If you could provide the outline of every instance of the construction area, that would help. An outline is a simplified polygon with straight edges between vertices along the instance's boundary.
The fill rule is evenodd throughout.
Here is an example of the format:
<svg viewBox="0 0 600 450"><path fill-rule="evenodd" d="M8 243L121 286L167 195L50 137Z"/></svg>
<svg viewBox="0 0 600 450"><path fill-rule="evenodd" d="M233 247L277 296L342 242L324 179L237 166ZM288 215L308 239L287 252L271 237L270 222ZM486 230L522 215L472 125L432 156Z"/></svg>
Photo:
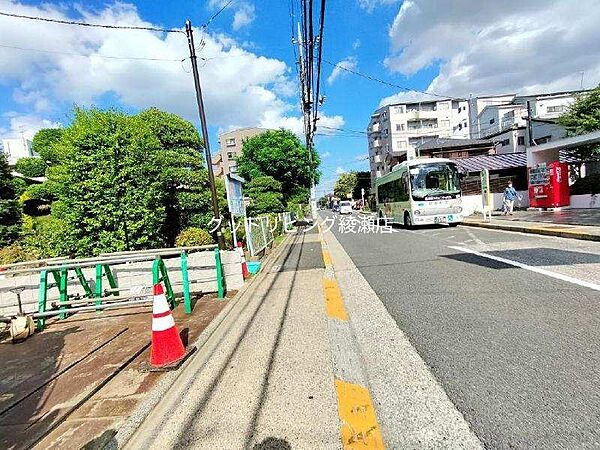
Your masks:
<svg viewBox="0 0 600 450"><path fill-rule="evenodd" d="M43 448L97 448L110 439L138 402L159 382L165 373L148 370L151 332L154 328L152 306L157 284L165 287L164 296L173 314L181 340L186 347L198 337L244 284L240 251L219 251L215 246L110 253L96 258L40 261L4 267L0 274L0 328L3 337L0 347L0 447L8 449Z"/></svg>

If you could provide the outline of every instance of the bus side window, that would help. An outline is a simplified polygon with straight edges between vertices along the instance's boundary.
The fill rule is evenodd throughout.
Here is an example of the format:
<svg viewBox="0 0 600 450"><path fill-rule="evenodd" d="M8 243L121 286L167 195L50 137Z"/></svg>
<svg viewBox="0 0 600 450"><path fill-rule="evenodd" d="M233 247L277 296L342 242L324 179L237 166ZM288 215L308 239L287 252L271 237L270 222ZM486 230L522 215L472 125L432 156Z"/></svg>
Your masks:
<svg viewBox="0 0 600 450"><path fill-rule="evenodd" d="M409 199L408 177L408 172L404 173L400 181L401 181L401 189L402 195L400 199L400 201L408 201Z"/></svg>

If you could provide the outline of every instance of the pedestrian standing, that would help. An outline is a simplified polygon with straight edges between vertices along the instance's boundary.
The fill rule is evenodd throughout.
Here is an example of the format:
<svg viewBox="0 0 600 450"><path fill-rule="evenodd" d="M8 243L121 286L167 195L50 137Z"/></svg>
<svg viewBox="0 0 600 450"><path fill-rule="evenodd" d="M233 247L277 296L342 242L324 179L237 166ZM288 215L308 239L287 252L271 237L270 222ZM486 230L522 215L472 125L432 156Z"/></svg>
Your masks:
<svg viewBox="0 0 600 450"><path fill-rule="evenodd" d="M522 201L522 197L517 193L510 180L507 187L504 192L503 199L503 203L504 215L513 215L514 203L515 199L517 198Z"/></svg>

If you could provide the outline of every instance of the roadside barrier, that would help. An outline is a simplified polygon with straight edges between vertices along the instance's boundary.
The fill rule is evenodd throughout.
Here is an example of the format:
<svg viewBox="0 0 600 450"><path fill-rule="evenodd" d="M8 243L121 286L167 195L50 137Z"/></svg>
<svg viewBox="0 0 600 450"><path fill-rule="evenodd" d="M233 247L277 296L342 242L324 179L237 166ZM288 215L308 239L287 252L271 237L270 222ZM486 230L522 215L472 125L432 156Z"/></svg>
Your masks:
<svg viewBox="0 0 600 450"><path fill-rule="evenodd" d="M237 252L223 252L227 257L227 275L224 270L221 253L215 245L193 247L149 250L100 255L99 257L68 260L57 259L5 266L4 277L0 282L0 308L11 308L18 305L6 302L20 283L27 290L30 306L34 275L38 278L37 312L25 312L29 316L37 320L37 330L43 330L46 325L46 318L53 316L63 319L72 313L90 311L100 312L105 309L138 306L151 302L153 298L153 286L163 282L166 291L165 296L170 307L174 308L179 302L174 290L175 286L181 286L180 295L187 315L192 312L192 293L217 292L218 298L224 298L226 293L226 276L232 277L232 285L237 289L243 282ZM14 312L7 315L0 315L0 321L10 323L18 314ZM152 261L152 284L149 284L147 263ZM58 298L51 299L51 294L58 292ZM209 251L213 249L211 258L207 259ZM178 255L180 263L174 264ZM190 255L193 261L190 265ZM190 285L196 285L193 290Z"/></svg>

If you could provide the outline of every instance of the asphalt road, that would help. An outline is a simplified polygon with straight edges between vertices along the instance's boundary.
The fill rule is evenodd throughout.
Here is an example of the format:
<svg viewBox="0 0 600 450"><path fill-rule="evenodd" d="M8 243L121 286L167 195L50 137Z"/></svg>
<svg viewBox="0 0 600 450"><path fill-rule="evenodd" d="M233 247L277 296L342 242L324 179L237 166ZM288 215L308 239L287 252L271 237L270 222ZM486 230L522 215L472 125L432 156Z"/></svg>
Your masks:
<svg viewBox="0 0 600 450"><path fill-rule="evenodd" d="M478 437L487 448L600 448L600 291L594 289L600 282L600 243L463 227L451 228L443 227L414 230L395 229L389 234L339 233L339 215L331 229L354 263L377 294L401 330L405 333Z"/></svg>

